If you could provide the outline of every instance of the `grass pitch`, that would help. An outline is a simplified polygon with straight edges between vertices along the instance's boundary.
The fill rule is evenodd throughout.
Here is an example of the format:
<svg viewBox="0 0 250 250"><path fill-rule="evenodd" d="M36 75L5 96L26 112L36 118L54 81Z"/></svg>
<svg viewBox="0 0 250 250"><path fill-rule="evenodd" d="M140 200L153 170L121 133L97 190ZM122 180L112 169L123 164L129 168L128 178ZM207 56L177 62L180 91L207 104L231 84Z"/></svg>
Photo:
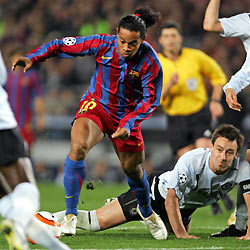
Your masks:
<svg viewBox="0 0 250 250"><path fill-rule="evenodd" d="M221 203L220 204L223 210L223 214L218 216L212 216L210 207L198 209L194 214L192 218L191 234L202 237L198 240L190 239L186 240L182 239L177 239L171 234L166 241L158 241L153 238L145 226L139 222L131 222L105 231L97 232L89 232L82 230L77 230L77 235L68 237L63 236L59 239L64 242L73 249L103 249L130 250L134 249L157 250L182 250L186 249L191 250L237 250L250 249L250 242L237 240L233 238L220 238L214 239L209 237L210 234L221 230L227 226L227 222L230 212L226 211ZM78 208L88 210L97 208L103 205L104 199L117 196L128 189L127 184L108 184L96 183L94 190L86 190L86 186L83 187ZM41 210L53 212L65 209L64 196L64 188L51 183L40 183L39 187L41 194ZM3 236L0 234L0 249L8 250L8 246ZM30 244L30 249L43 249L43 247ZM235 190L231 193L235 198Z"/></svg>

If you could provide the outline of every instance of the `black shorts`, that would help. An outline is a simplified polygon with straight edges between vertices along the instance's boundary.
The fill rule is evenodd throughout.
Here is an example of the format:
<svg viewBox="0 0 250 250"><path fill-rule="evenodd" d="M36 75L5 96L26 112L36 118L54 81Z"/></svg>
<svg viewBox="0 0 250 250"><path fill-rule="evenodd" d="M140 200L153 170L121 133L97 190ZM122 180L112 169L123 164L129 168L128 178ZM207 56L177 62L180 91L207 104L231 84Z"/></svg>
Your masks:
<svg viewBox="0 0 250 250"><path fill-rule="evenodd" d="M25 150L24 142L17 128L13 128L15 129L0 130L0 166L7 166L13 162L14 162L19 158L26 157L27 155L26 151Z"/></svg>
<svg viewBox="0 0 250 250"><path fill-rule="evenodd" d="M140 216L137 212L137 201L131 189L128 190L128 191L122 194L118 197L118 200L120 204L123 211L125 217L128 222L130 221L134 221L141 220ZM154 176L155 178L155 186L154 191L155 199L154 201L151 197L151 204L153 209L161 218L164 222L168 222L169 224L169 221L165 207L165 201L160 194L157 187L158 187L159 178L157 177L162 173L156 172L158 173L153 173L148 176L148 180L151 188L153 182ZM191 217L192 213L197 209L180 209L184 226L188 225L191 219Z"/></svg>
<svg viewBox="0 0 250 250"><path fill-rule="evenodd" d="M169 143L172 149L174 154L176 154L178 150L187 146L191 144L194 144L197 139L202 138L210 138L212 134L210 125L211 121L211 113L206 105L204 108L197 112L197 113L185 116L168 116L168 125L167 134Z"/></svg>

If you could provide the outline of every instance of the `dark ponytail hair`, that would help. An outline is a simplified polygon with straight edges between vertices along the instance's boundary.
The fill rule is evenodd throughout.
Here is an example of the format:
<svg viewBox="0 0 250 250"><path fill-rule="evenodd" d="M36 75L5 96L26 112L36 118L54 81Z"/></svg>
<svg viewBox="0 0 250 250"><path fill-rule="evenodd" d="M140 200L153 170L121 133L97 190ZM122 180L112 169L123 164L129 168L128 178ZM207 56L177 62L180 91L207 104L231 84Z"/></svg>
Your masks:
<svg viewBox="0 0 250 250"><path fill-rule="evenodd" d="M160 18L160 14L158 11L157 13L151 10L151 9L147 7L143 7L138 9L137 9L134 14L130 14L122 18L119 23L118 28L118 32L119 32L121 27L126 29L132 31L140 32L140 37L144 39L146 35L147 28L155 24Z"/></svg>

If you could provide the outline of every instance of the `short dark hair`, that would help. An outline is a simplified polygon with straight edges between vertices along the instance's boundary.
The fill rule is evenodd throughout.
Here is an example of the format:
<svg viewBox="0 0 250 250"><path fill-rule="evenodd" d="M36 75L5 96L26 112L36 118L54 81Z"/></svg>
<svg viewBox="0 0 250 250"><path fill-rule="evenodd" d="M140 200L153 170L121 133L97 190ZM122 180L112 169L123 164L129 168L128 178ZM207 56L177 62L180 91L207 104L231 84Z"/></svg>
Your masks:
<svg viewBox="0 0 250 250"><path fill-rule="evenodd" d="M161 13L152 11L151 9L147 7L142 7L144 8L140 8L135 11L135 14L130 14L122 18L119 23L118 28L118 32L119 32L121 27L129 30L132 31L140 32L140 37L144 39L146 35L147 28L155 24L160 18L160 14Z"/></svg>
<svg viewBox="0 0 250 250"><path fill-rule="evenodd" d="M177 23L173 21L169 21L164 23L160 26L159 30L159 34L158 35L160 38L163 29L167 29L174 28L178 31L181 36L182 34L182 30L178 23Z"/></svg>
<svg viewBox="0 0 250 250"><path fill-rule="evenodd" d="M230 141L232 141L236 140L237 144L237 153L241 148L242 146L244 141L244 137L240 130L232 125L230 124L223 124L218 127L217 127L212 135L212 137L211 139L213 146L218 137L222 137L226 138Z"/></svg>

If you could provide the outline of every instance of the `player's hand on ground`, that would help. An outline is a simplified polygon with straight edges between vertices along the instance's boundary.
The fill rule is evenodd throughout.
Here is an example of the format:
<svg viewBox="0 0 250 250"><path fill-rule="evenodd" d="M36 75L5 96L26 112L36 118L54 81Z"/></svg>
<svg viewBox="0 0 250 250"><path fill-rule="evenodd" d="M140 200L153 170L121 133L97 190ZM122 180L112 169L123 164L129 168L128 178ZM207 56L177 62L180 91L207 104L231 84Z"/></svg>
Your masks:
<svg viewBox="0 0 250 250"><path fill-rule="evenodd" d="M227 88L226 91L226 101L229 107L234 110L239 111L241 111L242 107L240 103L238 103L237 96L235 90L231 88Z"/></svg>
<svg viewBox="0 0 250 250"><path fill-rule="evenodd" d="M244 236L238 237L235 239L242 240L250 240L250 235L246 235Z"/></svg>
<svg viewBox="0 0 250 250"><path fill-rule="evenodd" d="M191 235L185 234L187 235L183 235L176 238L183 239L199 239L201 238L193 235Z"/></svg>
<svg viewBox="0 0 250 250"><path fill-rule="evenodd" d="M14 71L17 65L18 66L24 67L23 71L25 74L30 67L31 69L32 63L32 62L29 58L25 57L20 57L14 61L12 65L12 71Z"/></svg>
<svg viewBox="0 0 250 250"><path fill-rule="evenodd" d="M129 137L129 133L127 129L126 128L122 128L118 127L117 129L111 136L114 140L114 138L118 138L122 140L127 139Z"/></svg>

